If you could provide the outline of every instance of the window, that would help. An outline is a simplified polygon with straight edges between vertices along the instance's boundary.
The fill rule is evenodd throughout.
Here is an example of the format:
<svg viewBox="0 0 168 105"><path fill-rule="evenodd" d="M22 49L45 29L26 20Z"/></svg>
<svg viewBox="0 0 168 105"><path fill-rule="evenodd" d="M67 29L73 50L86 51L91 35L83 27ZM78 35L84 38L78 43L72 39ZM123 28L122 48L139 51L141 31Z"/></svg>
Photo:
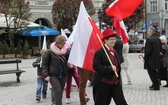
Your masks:
<svg viewBox="0 0 168 105"><path fill-rule="evenodd" d="M144 41L143 40L139 40L139 44L144 44Z"/></svg>
<svg viewBox="0 0 168 105"><path fill-rule="evenodd" d="M168 10L168 0L165 0L165 10Z"/></svg>
<svg viewBox="0 0 168 105"><path fill-rule="evenodd" d="M49 1L41 0L37 0L39 1L35 1L35 5L49 5Z"/></svg>
<svg viewBox="0 0 168 105"><path fill-rule="evenodd" d="M138 40L136 40L131 44L137 44L138 42Z"/></svg>
<svg viewBox="0 0 168 105"><path fill-rule="evenodd" d="M157 1L150 1L150 8L151 12L157 12Z"/></svg>

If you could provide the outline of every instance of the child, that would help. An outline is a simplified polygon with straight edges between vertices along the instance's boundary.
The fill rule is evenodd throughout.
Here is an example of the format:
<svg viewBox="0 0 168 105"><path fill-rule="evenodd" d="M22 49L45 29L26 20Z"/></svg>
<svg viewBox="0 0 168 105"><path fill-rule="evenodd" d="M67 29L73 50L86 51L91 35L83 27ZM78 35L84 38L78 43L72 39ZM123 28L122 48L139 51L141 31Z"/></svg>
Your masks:
<svg viewBox="0 0 168 105"><path fill-rule="evenodd" d="M36 97L36 101L39 102L41 98L41 93L42 91L42 96L44 100L46 97L47 92L48 82L46 81L45 80L42 75L42 67L41 69L42 65L42 58L44 54L46 51L46 49L42 49L41 52L41 57L39 58L34 62L33 61L33 65L32 63L33 67L37 67L37 84Z"/></svg>

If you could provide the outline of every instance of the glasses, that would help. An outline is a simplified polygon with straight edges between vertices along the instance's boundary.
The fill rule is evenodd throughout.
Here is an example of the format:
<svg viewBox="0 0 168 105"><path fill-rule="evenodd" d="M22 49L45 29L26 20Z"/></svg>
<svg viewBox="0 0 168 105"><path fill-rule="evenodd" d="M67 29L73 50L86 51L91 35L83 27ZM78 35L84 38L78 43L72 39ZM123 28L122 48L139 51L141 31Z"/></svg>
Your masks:
<svg viewBox="0 0 168 105"><path fill-rule="evenodd" d="M116 38L109 38L108 40L112 41L116 41Z"/></svg>
<svg viewBox="0 0 168 105"><path fill-rule="evenodd" d="M146 31L149 32L153 32L150 30Z"/></svg>

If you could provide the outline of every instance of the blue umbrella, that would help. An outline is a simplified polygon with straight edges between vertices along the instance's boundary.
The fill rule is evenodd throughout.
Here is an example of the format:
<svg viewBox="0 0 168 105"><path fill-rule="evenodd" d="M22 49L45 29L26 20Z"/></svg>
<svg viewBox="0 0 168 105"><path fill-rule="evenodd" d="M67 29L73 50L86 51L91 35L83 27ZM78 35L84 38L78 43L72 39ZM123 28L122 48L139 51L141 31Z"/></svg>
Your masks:
<svg viewBox="0 0 168 105"><path fill-rule="evenodd" d="M50 28L44 27L29 27L31 28L26 28L28 29L21 30L17 32L19 35L28 36L45 36L58 35L60 34L60 32L56 30Z"/></svg>

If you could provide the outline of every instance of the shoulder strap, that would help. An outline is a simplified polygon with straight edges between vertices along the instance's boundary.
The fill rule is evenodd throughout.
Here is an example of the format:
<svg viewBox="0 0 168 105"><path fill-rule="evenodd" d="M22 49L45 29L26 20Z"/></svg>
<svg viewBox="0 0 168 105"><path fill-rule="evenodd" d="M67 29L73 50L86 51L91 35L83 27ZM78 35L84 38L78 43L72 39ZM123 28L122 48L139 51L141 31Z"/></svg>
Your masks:
<svg viewBox="0 0 168 105"><path fill-rule="evenodd" d="M64 56L55 54L55 53L50 50L50 55L51 57L51 53L52 53L58 57L62 62L66 62L66 58Z"/></svg>

